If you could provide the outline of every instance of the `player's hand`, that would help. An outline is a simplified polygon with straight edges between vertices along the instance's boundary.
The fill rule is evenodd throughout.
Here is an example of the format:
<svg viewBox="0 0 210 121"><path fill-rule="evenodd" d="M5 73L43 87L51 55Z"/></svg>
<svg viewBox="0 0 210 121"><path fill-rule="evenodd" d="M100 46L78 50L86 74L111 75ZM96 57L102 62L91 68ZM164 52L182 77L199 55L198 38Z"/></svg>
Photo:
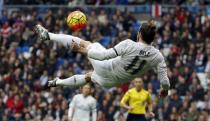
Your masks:
<svg viewBox="0 0 210 121"><path fill-rule="evenodd" d="M152 118L156 115L152 112L148 112L147 114L146 112L146 117L148 118Z"/></svg>
<svg viewBox="0 0 210 121"><path fill-rule="evenodd" d="M128 106L127 108L128 110L132 110L134 108L132 106Z"/></svg>
<svg viewBox="0 0 210 121"><path fill-rule="evenodd" d="M166 98L164 97L168 96L168 90L162 89L161 88L159 95L160 98Z"/></svg>
<svg viewBox="0 0 210 121"><path fill-rule="evenodd" d="M69 115L67 118L68 118L68 121L72 121L72 119Z"/></svg>

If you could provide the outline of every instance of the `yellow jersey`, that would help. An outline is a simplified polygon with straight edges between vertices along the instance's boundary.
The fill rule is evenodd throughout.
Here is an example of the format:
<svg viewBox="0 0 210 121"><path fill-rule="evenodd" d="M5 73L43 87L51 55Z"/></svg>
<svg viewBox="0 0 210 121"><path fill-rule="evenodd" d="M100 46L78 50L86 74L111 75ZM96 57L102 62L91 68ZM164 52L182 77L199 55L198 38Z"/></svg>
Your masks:
<svg viewBox="0 0 210 121"><path fill-rule="evenodd" d="M126 92L121 101L121 103L124 103L128 105L133 107L133 109L128 111L128 113L133 114L145 114L146 110L146 105L147 103L151 103L151 94L147 91L145 89L141 89L139 92L135 89L137 88L134 88L130 89Z"/></svg>

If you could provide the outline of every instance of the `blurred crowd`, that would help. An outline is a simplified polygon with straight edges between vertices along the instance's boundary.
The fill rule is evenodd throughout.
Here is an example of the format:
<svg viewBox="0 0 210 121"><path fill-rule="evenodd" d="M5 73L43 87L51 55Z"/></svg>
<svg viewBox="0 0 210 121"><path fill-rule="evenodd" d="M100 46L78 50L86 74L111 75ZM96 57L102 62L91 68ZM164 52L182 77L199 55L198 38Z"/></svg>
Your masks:
<svg viewBox="0 0 210 121"><path fill-rule="evenodd" d="M6 5L17 5L17 4L21 5L25 4L36 5L42 4L55 5L67 5L67 4L72 6L73 5L136 5L153 4L155 2L162 4L180 5L206 5L210 4L210 0L4 0Z"/></svg>
<svg viewBox="0 0 210 121"><path fill-rule="evenodd" d="M75 74L81 74L90 71L92 68L86 57L80 54L72 52L57 43L45 42L38 40L32 29L35 24L39 23L43 25L51 32L58 33L72 34L93 42L97 41L108 48L113 46L126 38L130 38L136 41L136 34L141 23L133 15L128 12L123 12L119 10L113 11L108 13L106 9L98 10L92 10L88 12L88 24L85 30L78 32L73 32L66 26L65 19L67 11L63 9L49 10L43 13L40 11L32 9L15 11L9 13L6 9L2 14L0 21L0 121L37 121L41 120L48 121L67 121L68 105L74 95L81 90L76 89L72 89L65 87L59 87L46 90L42 88L47 81L56 77L65 78ZM168 67L168 74L171 84L171 95L166 99L159 99L157 95L160 84L155 73L152 71L146 74L143 78L145 84L145 88L149 90L152 94L154 113L156 114L154 119L161 121L210 121L210 85L207 83L206 87L201 85L201 79L196 75L202 72L205 76L205 80L210 80L210 20L204 13L194 14L177 8L158 18L159 23L159 27L157 35L157 41L155 45L165 56ZM126 111L119 107L119 102L123 95L132 84L125 84L109 89L104 89L96 87L93 95L98 100L98 116L97 121L125 121Z"/></svg>

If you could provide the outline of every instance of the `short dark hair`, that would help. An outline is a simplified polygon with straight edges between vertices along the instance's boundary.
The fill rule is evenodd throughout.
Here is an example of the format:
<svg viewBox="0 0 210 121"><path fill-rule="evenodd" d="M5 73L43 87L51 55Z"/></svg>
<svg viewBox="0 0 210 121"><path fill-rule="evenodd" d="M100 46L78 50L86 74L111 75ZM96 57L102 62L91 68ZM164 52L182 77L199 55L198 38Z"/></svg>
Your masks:
<svg viewBox="0 0 210 121"><path fill-rule="evenodd" d="M140 28L139 33L140 33L143 40L145 42L148 44L150 44L154 41L156 32L156 26L154 20L151 20L146 23L143 23Z"/></svg>
<svg viewBox="0 0 210 121"><path fill-rule="evenodd" d="M85 83L82 87L86 86L84 85L89 85L91 87L89 88L94 88L95 86L95 84L94 83L90 81L90 82Z"/></svg>

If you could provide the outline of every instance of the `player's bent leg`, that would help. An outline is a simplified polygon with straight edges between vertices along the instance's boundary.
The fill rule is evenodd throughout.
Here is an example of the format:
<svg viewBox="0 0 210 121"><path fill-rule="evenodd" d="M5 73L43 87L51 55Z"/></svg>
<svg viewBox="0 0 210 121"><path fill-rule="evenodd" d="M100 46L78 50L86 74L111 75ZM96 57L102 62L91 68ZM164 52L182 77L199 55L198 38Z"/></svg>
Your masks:
<svg viewBox="0 0 210 121"><path fill-rule="evenodd" d="M48 81L48 87L64 86L74 87L78 87L85 84L86 83L91 81L91 74L93 73L88 73L84 75L74 75L68 78L64 79L54 78L56 79Z"/></svg>

